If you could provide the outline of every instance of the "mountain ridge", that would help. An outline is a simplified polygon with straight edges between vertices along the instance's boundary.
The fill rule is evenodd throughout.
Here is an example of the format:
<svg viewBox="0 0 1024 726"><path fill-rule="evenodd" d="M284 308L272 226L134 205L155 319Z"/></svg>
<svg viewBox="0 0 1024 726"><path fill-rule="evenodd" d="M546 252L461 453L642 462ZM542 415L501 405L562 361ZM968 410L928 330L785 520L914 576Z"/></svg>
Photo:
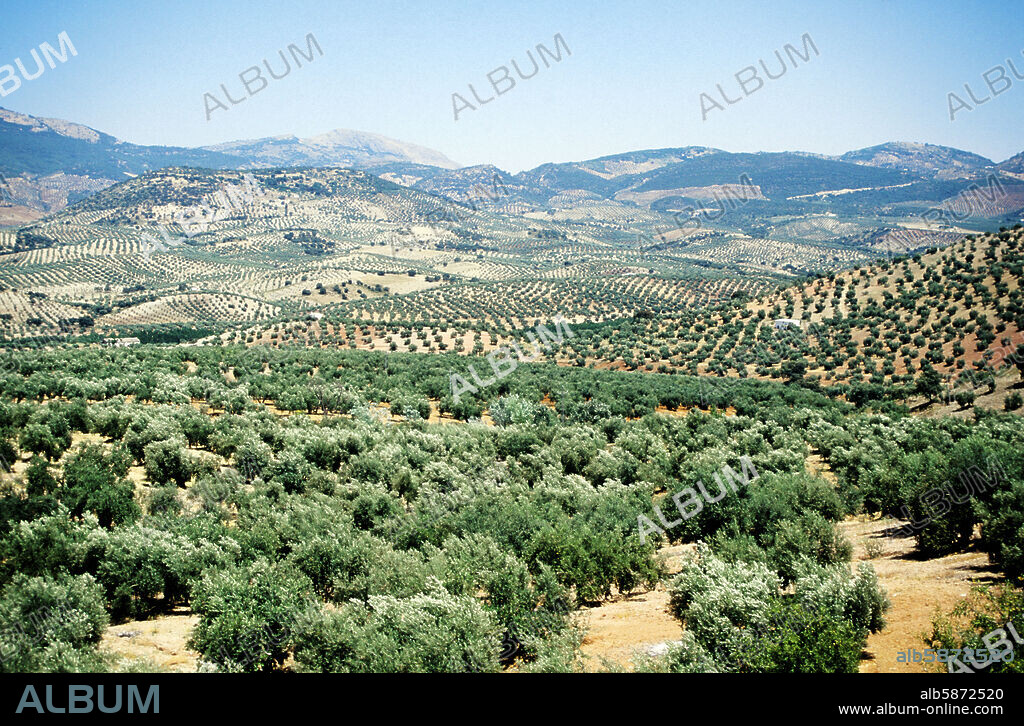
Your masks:
<svg viewBox="0 0 1024 726"><path fill-rule="evenodd" d="M305 139L289 134L253 140L231 141L209 147L146 146L130 143L85 125L61 119L42 118L0 107L0 225L23 224L59 210L97 191L147 172L176 166L220 170L292 166L344 167L368 170L389 166L427 166L438 169L457 168L457 164L435 150L370 133L338 129Z"/></svg>
<svg viewBox="0 0 1024 726"><path fill-rule="evenodd" d="M239 140L201 147L206 150L232 154L247 159L249 168L277 166L348 166L363 168L396 162L429 165L452 170L461 166L440 152L421 146L373 133L338 128L305 139L292 134L245 140Z"/></svg>
<svg viewBox="0 0 1024 726"><path fill-rule="evenodd" d="M369 132L337 129L303 139L292 133L191 148L135 145L84 125L60 119L42 118L0 108L0 173L6 178L0 201L0 224L23 223L57 211L103 188L149 171L172 167L245 170L308 167L361 169L395 183L461 201L476 199L486 206L513 204L519 209L541 209L568 193L571 197L592 195L611 202L650 208L679 209L691 198L713 198L718 191L743 184L743 174L758 174L759 194L776 201L836 193L873 192L881 203L897 203L906 197L887 190L914 184L919 200L936 197L935 184L967 183L995 173L1018 178L1024 173L1024 151L998 164L973 152L929 143L891 141L833 156L801 151L767 152L731 152L707 146L685 146L635 150L572 162L547 163L513 174L487 163L463 167L436 150ZM481 185L495 188L484 193Z"/></svg>

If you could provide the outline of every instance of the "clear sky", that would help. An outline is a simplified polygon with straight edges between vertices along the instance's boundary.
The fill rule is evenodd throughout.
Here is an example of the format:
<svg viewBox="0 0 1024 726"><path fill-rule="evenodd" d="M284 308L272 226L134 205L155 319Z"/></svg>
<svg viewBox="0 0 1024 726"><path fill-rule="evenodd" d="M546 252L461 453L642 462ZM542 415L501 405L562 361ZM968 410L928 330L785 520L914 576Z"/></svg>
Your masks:
<svg viewBox="0 0 1024 726"><path fill-rule="evenodd" d="M834 154L891 140L918 141L958 147L1000 161L1024 149L1024 80L1014 79L1007 57L1024 77L1024 1L802 0L688 2L468 1L413 2L326 0L213 0L197 1L97 0L90 2L6 2L0 26L0 66L21 56L30 74L34 68L29 51L67 31L79 54L1 99L0 106L27 113L76 121L134 143L192 146L282 134L309 136L340 128L369 131L434 148L462 164L493 163L512 172L547 162L576 160L640 149L704 144L732 151L797 150ZM266 58L280 70L279 52L312 32L325 53L240 104L205 116L203 94L225 84L236 101L243 93L238 74ZM453 117L452 93L459 93L474 104L468 83L485 99L492 96L486 74L514 59L527 75L538 43L554 51L554 34L561 34L572 53L522 81L491 102ZM775 75L779 66L774 54L789 43L802 51L802 34L809 33L820 53L743 98L734 74L763 59ZM947 92L956 92L973 107L964 84L981 100L990 96L981 74L1000 64L1013 85L972 110L958 110L950 122ZM700 94L704 91L726 107L701 115ZM736 104L724 105L715 86L720 84Z"/></svg>

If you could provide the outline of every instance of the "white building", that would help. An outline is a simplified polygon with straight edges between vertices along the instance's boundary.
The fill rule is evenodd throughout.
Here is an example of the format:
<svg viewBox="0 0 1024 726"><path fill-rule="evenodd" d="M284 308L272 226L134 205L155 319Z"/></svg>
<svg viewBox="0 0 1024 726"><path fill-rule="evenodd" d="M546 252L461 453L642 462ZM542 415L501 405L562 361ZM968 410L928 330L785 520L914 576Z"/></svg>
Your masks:
<svg viewBox="0 0 1024 726"><path fill-rule="evenodd" d="M792 327L801 328L801 320L781 318L774 321L774 330L780 330Z"/></svg>
<svg viewBox="0 0 1024 726"><path fill-rule="evenodd" d="M140 344L140 339L136 337L127 337L125 338L104 338L103 342L105 346L120 347L128 347Z"/></svg>

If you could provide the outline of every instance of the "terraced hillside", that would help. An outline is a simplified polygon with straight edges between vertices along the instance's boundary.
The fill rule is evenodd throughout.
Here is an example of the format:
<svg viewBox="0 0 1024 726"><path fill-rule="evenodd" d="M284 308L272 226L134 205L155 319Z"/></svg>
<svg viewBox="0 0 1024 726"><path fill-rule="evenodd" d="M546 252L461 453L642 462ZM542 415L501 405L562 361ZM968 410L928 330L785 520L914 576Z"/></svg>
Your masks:
<svg viewBox="0 0 1024 726"><path fill-rule="evenodd" d="M756 290L779 274L769 259L709 259L702 249L691 254L630 231L631 218L618 224L489 211L397 185L364 172L345 170L277 170L253 173L174 169L145 175L106 190L58 214L0 236L0 282L7 297L0 299L0 333L15 338L124 331L125 326L245 324L277 315L300 317L310 310L330 308L337 317L416 320L464 298L471 306L519 300L512 308L468 316L451 309L450 320L475 319L511 320L533 317L572 298L580 314L619 317L641 307L707 303L727 273L735 273L740 288ZM175 301L183 294L205 296L209 305L183 305ZM502 294L496 283L512 284L515 295Z"/></svg>
<svg viewBox="0 0 1024 726"><path fill-rule="evenodd" d="M768 280L713 278L667 280L650 276L601 279L464 284L427 290L404 296L380 297L330 306L322 320L276 320L222 335L221 341L278 346L346 347L372 350L482 354L512 343L524 343L531 328L559 313L569 321L575 333L547 352L547 357L564 365L706 375L709 398L727 404L733 383L741 378L773 379L830 389L853 400L888 399L963 406L999 390L1009 394L985 402L1014 409L1012 390L1023 357L1016 350L1024 341L1024 311L1020 281L1024 266L1024 231L1017 229L970 237L944 249L933 249L918 255L880 260L871 265L823 275L770 292Z"/></svg>
<svg viewBox="0 0 1024 726"><path fill-rule="evenodd" d="M599 326L559 356L562 361L609 367L771 375L732 360L732 345L707 341L705 331L695 329L708 306L767 293L781 283L957 242L970 227L931 228L908 210L921 208L921 200L865 210L852 193L816 192L791 201L778 196L829 185L852 167L870 183L892 182L901 172L866 164L760 155L726 155L714 150L662 150L513 175L485 166L434 172L408 187L366 172L341 169L272 169L249 173L180 168L149 173L116 185L46 218L0 235L0 336L12 338L140 336L154 341L189 340L220 332L220 340L298 342L305 344L486 352L558 312L575 324ZM947 205L951 220L974 224L972 196L964 197L964 179L910 182L937 194L933 205ZM670 173L683 179L694 206L684 213L663 198L627 199ZM990 206L976 208L997 216L1017 204L1008 180ZM844 360L820 372L825 383L856 379ZM782 181L781 173L794 164L811 174L801 185ZM709 158L745 175L741 184L728 184ZM409 184L408 169L392 163L390 176ZM899 361L882 379L906 372ZM638 319L626 333L617 321Z"/></svg>
<svg viewBox="0 0 1024 726"><path fill-rule="evenodd" d="M83 333L130 321L139 325L172 322L248 322L254 319L236 299L253 298L260 309L257 319L276 312L296 312L325 305L412 292L462 280L561 277L568 265L588 266L602 274L612 266L624 269L624 260L608 256L615 243L604 240L600 230L482 212L403 187L362 172L339 170L256 172L256 193L241 197L244 175L181 169L160 172L117 185L61 213L1 237L0 280L9 298L0 330L11 338L50 335L70 329ZM186 292L218 297L217 312L182 309L169 317L156 301Z"/></svg>
<svg viewBox="0 0 1024 726"><path fill-rule="evenodd" d="M904 397L917 393L933 400L941 394L943 382L962 393L994 389L996 379L1012 374L1020 359L1016 347L1024 342L1024 310L1020 280L1024 267L1024 233L1019 225L1010 231L969 237L945 249L933 249L918 255L883 260L872 265L820 276L738 305L724 305L714 310L633 320L622 326L611 324L588 330L566 342L561 356L568 359L583 358L588 364L715 374L723 376L816 380L825 386L840 383L852 386L851 395ZM625 356L620 353L626 329L641 343Z"/></svg>

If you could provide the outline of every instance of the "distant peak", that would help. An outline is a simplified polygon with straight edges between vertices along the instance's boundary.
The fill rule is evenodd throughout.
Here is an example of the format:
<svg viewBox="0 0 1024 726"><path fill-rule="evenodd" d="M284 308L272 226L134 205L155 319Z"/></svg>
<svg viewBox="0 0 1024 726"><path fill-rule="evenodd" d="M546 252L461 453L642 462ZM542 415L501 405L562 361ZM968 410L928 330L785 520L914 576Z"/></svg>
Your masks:
<svg viewBox="0 0 1024 726"><path fill-rule="evenodd" d="M306 138L284 135L255 139L233 141L205 147L205 149L230 153L246 158L254 166L349 166L367 168L392 163L409 163L434 166L449 169L460 167L439 151L369 132L338 128L327 132Z"/></svg>

